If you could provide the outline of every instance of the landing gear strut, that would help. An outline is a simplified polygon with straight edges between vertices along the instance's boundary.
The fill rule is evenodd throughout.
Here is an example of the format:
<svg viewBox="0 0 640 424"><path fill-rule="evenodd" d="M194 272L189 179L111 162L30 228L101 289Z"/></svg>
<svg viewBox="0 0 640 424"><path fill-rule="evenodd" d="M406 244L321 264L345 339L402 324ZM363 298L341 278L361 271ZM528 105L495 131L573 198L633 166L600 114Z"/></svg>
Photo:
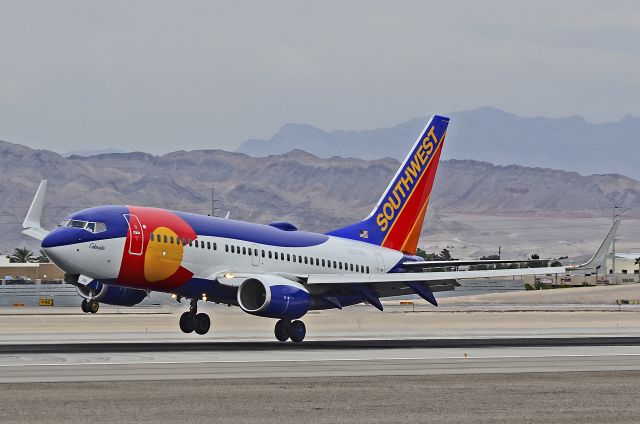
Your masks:
<svg viewBox="0 0 640 424"><path fill-rule="evenodd" d="M94 314L98 312L99 308L99 303L97 300L93 299L83 299L81 304L81 308L84 313L90 313Z"/></svg>
<svg viewBox="0 0 640 424"><path fill-rule="evenodd" d="M200 335L206 334L209 330L211 326L211 321L208 315L204 313L197 313L197 300L192 298L190 305L190 310L182 314L180 318L179 325L180 329L185 333L189 333L194 332Z"/></svg>
<svg viewBox="0 0 640 424"><path fill-rule="evenodd" d="M306 328L305 324L301 321L297 320L291 321L282 319L278 320L275 326L274 333L277 340L283 342L289 339L296 343L302 342L306 334Z"/></svg>

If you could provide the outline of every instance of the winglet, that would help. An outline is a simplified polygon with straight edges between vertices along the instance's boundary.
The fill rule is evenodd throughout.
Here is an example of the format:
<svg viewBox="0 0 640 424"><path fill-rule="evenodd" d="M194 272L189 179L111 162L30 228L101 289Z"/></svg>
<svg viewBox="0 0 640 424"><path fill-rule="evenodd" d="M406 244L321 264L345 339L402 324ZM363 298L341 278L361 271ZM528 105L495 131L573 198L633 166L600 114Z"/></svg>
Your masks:
<svg viewBox="0 0 640 424"><path fill-rule="evenodd" d="M42 228L41 223L41 218L47 186L47 180L42 180L40 184L23 223L23 234L41 240L48 234L48 231Z"/></svg>
<svg viewBox="0 0 640 424"><path fill-rule="evenodd" d="M618 217L614 222L610 230L598 249L590 259L586 263L573 267L568 268L570 269L574 269L595 268L599 265L603 263L610 247L615 237L620 223L622 219Z"/></svg>

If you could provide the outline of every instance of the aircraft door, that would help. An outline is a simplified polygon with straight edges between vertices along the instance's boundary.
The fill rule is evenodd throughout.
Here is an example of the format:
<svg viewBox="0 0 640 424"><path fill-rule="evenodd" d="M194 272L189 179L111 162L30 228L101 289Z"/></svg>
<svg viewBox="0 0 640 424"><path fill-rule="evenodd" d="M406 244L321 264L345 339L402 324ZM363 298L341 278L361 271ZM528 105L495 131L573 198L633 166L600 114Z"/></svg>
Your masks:
<svg viewBox="0 0 640 424"><path fill-rule="evenodd" d="M252 244L250 248L252 249L252 256L251 254L252 262L252 266L256 266L260 265L260 258L259 253L260 255L260 250L256 244Z"/></svg>
<svg viewBox="0 0 640 424"><path fill-rule="evenodd" d="M137 216L132 214L124 214L129 226L129 254L138 256L143 254L144 236L143 226Z"/></svg>
<svg viewBox="0 0 640 424"><path fill-rule="evenodd" d="M380 273L384 273L384 259L382 255L378 253L374 256L376 256L377 270Z"/></svg>

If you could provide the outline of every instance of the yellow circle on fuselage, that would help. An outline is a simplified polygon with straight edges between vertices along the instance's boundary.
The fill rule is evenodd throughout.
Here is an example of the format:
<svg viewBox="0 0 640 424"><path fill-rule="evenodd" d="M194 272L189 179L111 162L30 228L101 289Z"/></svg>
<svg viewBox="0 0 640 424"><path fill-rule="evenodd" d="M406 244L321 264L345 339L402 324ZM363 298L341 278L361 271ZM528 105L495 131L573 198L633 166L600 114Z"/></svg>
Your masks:
<svg viewBox="0 0 640 424"><path fill-rule="evenodd" d="M145 279L150 282L156 282L164 280L170 277L178 270L181 265L184 254L184 247L175 232L166 227L159 227L153 231L153 240L148 241L144 262L144 271Z"/></svg>

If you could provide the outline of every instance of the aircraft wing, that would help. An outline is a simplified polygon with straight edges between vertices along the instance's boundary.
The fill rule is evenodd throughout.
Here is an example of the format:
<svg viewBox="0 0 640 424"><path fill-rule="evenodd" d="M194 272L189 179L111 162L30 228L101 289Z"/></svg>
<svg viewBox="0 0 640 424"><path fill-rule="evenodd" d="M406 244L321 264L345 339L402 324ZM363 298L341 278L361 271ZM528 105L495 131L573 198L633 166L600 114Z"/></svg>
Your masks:
<svg viewBox="0 0 640 424"><path fill-rule="evenodd" d="M547 259L527 259L521 260L499 259L494 259L490 260L442 260L426 261L406 262L402 263L405 268L419 268L442 267L476 265L486 265L520 263L527 263L543 261L550 261Z"/></svg>
<svg viewBox="0 0 640 424"><path fill-rule="evenodd" d="M437 301L432 292L448 291L453 290L460 285L456 280L469 279L533 275L558 274L566 272L566 267L545 267L541 268L509 269L470 271L408 273L370 274L312 274L303 279L309 292L328 301L339 307L339 303L335 303L341 296L358 295L380 310L384 309L379 299L384 297L416 294L437 307Z"/></svg>
<svg viewBox="0 0 640 424"><path fill-rule="evenodd" d="M370 274L314 274L308 275L306 283L309 285L328 284L356 284L361 283L372 284L390 282L430 282L444 280L473 279L481 278L502 277L532 275L555 274L565 273L566 267L544 267L542 268L506 269L492 270L464 271L438 272L404 273Z"/></svg>

